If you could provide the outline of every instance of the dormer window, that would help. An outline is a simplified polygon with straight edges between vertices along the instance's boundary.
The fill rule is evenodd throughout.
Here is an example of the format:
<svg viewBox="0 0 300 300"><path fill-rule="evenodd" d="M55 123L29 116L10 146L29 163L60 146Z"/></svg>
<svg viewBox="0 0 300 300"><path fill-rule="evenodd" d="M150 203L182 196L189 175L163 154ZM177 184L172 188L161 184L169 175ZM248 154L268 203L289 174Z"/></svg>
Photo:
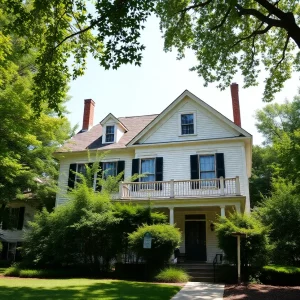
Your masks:
<svg viewBox="0 0 300 300"><path fill-rule="evenodd" d="M115 126L113 125L107 125L106 127L105 142L108 143L113 143L115 139Z"/></svg>
<svg viewBox="0 0 300 300"><path fill-rule="evenodd" d="M194 129L195 121L193 112L188 114L181 114L181 135L187 135L194 134Z"/></svg>

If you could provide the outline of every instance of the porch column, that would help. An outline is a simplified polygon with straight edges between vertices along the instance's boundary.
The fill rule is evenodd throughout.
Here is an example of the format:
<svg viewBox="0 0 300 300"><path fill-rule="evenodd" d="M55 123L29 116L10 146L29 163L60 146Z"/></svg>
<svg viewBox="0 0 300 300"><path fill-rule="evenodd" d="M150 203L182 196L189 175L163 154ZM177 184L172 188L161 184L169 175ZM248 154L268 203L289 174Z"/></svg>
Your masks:
<svg viewBox="0 0 300 300"><path fill-rule="evenodd" d="M174 223L174 207L169 207L169 221L170 225L173 225Z"/></svg>
<svg viewBox="0 0 300 300"><path fill-rule="evenodd" d="M225 204L224 206L220 206L221 212L221 217L226 217L225 212Z"/></svg>

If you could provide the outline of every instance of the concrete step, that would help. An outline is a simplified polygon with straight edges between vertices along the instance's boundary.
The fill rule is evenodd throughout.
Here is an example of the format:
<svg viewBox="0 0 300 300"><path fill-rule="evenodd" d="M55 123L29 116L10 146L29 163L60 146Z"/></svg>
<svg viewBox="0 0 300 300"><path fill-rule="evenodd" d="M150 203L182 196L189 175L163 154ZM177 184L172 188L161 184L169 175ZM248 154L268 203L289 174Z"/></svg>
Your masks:
<svg viewBox="0 0 300 300"><path fill-rule="evenodd" d="M212 277L196 276L195 277L191 277L190 281L197 282L208 282L212 283L214 282L214 278Z"/></svg>

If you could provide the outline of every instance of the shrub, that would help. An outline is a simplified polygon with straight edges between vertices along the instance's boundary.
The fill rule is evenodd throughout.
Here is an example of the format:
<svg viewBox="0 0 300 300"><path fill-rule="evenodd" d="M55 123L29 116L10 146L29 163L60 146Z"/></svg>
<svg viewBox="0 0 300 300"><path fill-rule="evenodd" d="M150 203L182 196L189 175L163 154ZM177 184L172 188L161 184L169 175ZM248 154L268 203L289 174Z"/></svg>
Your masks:
<svg viewBox="0 0 300 300"><path fill-rule="evenodd" d="M227 218L220 218L218 223L216 225L216 229L219 246L225 253L225 259L231 263L237 264L237 238L232 235L233 233L238 232L246 234L246 238L241 238L241 259L242 265L247 266L249 265L254 266L260 266L265 264L268 259L268 242L266 232L266 228L256 219L250 215L234 213Z"/></svg>
<svg viewBox="0 0 300 300"><path fill-rule="evenodd" d="M260 278L261 282L266 284L281 285L299 285L300 281L300 268L289 266L285 266L271 265L269 266L264 266L261 272L261 274Z"/></svg>
<svg viewBox="0 0 300 300"><path fill-rule="evenodd" d="M158 281L163 282L177 283L175 282L187 282L189 279L190 278L188 274L183 270L178 268L172 267L168 267L159 272L159 274L154 278Z"/></svg>
<svg viewBox="0 0 300 300"><path fill-rule="evenodd" d="M178 228L173 227L175 226L164 224L157 224L155 225L144 225L140 227L134 232L129 235L129 243L134 252L139 256L145 259L149 263L154 265L161 266L169 260L171 256L174 252L175 248L179 246L181 239L181 234ZM143 249L143 242L144 236L148 231L152 236L152 245L151 249Z"/></svg>
<svg viewBox="0 0 300 300"><path fill-rule="evenodd" d="M20 273L20 269L18 265L12 265L11 267L7 268L4 272L4 276L15 277L19 277Z"/></svg>

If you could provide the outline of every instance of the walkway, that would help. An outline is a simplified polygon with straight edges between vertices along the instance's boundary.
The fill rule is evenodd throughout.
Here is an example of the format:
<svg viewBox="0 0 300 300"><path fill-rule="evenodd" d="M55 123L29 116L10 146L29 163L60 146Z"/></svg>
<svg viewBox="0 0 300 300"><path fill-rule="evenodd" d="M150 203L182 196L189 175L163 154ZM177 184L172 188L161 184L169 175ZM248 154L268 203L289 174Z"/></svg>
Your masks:
<svg viewBox="0 0 300 300"><path fill-rule="evenodd" d="M188 282L182 289L181 291L174 296L171 300L204 300L223 300L224 286L223 284L216 284L200 282Z"/></svg>

